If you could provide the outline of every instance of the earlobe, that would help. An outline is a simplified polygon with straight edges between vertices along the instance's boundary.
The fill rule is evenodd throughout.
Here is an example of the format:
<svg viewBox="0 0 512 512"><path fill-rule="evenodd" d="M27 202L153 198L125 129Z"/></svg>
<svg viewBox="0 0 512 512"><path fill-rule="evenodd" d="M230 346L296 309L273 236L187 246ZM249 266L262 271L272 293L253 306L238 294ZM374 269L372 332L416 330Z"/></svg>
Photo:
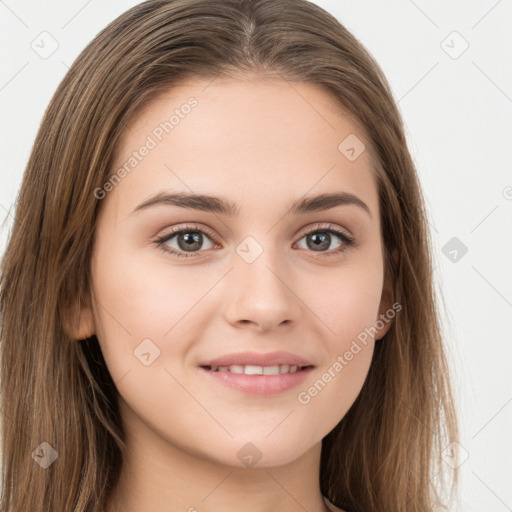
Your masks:
<svg viewBox="0 0 512 512"><path fill-rule="evenodd" d="M74 336L76 340L83 340L89 338L95 334L95 326L92 312L89 308L81 311L79 315L78 326L75 336Z"/></svg>
<svg viewBox="0 0 512 512"><path fill-rule="evenodd" d="M392 324L392 320L387 316L385 312L379 314L379 317L376 322L377 330L375 337L375 341L381 341L387 333L390 328Z"/></svg>
<svg viewBox="0 0 512 512"><path fill-rule="evenodd" d="M84 340L89 338L95 334L95 324L92 309L88 306L80 305L76 303L65 313L63 321L63 327L66 334L76 341Z"/></svg>
<svg viewBox="0 0 512 512"><path fill-rule="evenodd" d="M376 320L375 324L377 331L375 338L376 342L380 340L386 335L392 324L395 313L393 308L394 300L394 284L389 274L386 274L382 292L378 318ZM391 254L396 264L398 260L398 251L396 248ZM391 309L392 315L390 312Z"/></svg>
<svg viewBox="0 0 512 512"><path fill-rule="evenodd" d="M383 290L381 302L379 310L379 315L376 320L375 325L377 329L377 332L375 336L375 340L378 341L382 339L388 331L392 324L392 318L389 313L391 306L393 303L392 299L392 295L389 290Z"/></svg>

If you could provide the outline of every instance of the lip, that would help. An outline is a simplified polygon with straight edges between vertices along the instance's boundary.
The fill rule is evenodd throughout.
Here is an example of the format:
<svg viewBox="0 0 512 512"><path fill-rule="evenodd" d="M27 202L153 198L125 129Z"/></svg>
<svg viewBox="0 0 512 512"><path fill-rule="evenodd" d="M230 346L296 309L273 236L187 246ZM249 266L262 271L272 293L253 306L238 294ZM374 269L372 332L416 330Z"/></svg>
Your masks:
<svg viewBox="0 0 512 512"><path fill-rule="evenodd" d="M260 353L253 351L244 351L246 352L232 353L210 360L199 363L201 367L211 366L216 367L220 366L243 365L266 366L285 365L285 364L301 366L315 366L311 362L304 358L298 356L294 354L282 351L278 351L266 353Z"/></svg>
<svg viewBox="0 0 512 512"><path fill-rule="evenodd" d="M207 377L219 383L246 393L265 396L281 393L297 386L305 381L315 367L309 360L291 353L280 351L268 353L260 353L252 351L228 354L214 359L202 362L198 365L200 369ZM229 366L234 365L273 366L287 364L305 368L298 368L296 372L292 373L273 375L250 375L227 372L212 371L209 367Z"/></svg>
<svg viewBox="0 0 512 512"><path fill-rule="evenodd" d="M225 372L212 371L203 367L199 368L207 377L219 383L246 393L265 396L281 393L302 384L314 368L312 365L306 368L298 370L293 373L274 375L250 375Z"/></svg>

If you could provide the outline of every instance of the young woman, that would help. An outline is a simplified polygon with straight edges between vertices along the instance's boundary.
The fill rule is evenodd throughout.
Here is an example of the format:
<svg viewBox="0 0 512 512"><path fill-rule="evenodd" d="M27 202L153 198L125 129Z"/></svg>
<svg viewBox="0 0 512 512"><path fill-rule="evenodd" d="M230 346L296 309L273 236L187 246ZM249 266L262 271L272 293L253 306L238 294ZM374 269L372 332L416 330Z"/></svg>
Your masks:
<svg viewBox="0 0 512 512"><path fill-rule="evenodd" d="M340 511L424 512L443 508L442 493L457 486L457 474L440 457L448 447L456 458L457 424L434 292L428 224L420 186L407 146L401 120L382 72L358 41L333 16L306 0L150 0L130 9L101 32L80 55L59 86L43 118L22 183L12 232L2 264L0 301L2 316L1 353L3 511L107 511Z"/></svg>

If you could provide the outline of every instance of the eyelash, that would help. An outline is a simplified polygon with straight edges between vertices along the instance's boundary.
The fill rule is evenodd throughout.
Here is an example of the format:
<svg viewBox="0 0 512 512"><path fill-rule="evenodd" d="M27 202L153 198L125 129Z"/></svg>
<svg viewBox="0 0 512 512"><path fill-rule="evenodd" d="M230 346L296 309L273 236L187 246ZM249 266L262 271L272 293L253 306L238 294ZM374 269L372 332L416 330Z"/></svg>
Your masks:
<svg viewBox="0 0 512 512"><path fill-rule="evenodd" d="M184 252L179 252L166 246L165 243L175 236L183 233L198 232L206 235L216 244L215 236L207 229L196 226L187 226L177 228L173 228L170 233L155 239L155 243L163 252L177 256L178 258L185 257L183 258L197 257L193 254L196 252L204 252L200 250L190 253ZM312 233L319 232L333 234L340 238L343 242L339 248L329 251L319 251L320 257L329 257L338 255L343 252L356 245L355 239L351 237L333 225L330 224L326 226L314 226L306 229L299 240Z"/></svg>

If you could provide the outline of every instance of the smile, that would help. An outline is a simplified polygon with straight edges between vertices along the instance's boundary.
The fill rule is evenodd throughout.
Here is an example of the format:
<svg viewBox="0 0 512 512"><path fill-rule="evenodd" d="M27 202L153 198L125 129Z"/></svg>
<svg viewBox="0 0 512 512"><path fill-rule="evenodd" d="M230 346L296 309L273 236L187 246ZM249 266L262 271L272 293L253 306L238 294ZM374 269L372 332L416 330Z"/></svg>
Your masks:
<svg viewBox="0 0 512 512"><path fill-rule="evenodd" d="M246 365L237 365L210 367L205 367L209 370L219 372L228 372L237 374L256 375L276 375L292 373L308 368L310 366L303 366L283 364L283 365L266 366Z"/></svg>
<svg viewBox="0 0 512 512"><path fill-rule="evenodd" d="M315 366L284 365L264 366L242 365L219 366L221 367L207 366L200 366L199 368L207 378L216 383L246 394L265 396L279 394L303 384Z"/></svg>

